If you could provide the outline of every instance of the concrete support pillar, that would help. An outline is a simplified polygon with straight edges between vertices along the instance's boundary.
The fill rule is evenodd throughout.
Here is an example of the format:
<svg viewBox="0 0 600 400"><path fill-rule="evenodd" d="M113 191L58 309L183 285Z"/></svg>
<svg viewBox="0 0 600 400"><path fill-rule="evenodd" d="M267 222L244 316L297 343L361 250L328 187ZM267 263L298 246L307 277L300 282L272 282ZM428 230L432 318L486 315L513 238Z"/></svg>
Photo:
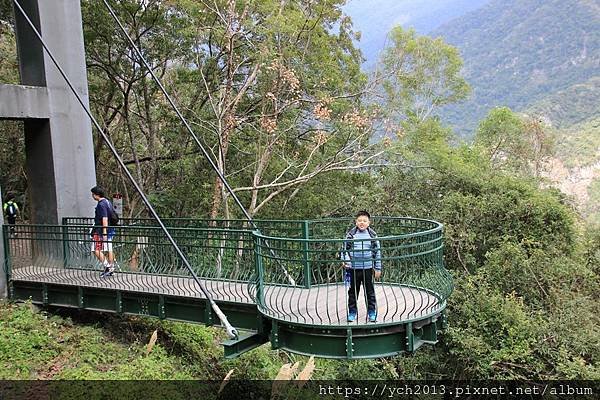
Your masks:
<svg viewBox="0 0 600 400"><path fill-rule="evenodd" d="M42 100L30 90L20 94L10 94L16 91L0 90L0 103L18 101L14 97L18 95L21 102L25 101L28 115L42 116L47 113L47 118L21 118L12 110L0 110L0 118L24 119L28 178L29 182L29 196L31 203L31 222L37 224L58 224L64 216L89 216L95 207L88 190L96 183L91 122L18 9L15 8L17 46L22 85L46 87L42 94L47 98ZM40 32L49 48L86 104L88 104L88 95L80 0L19 0L21 4Z"/></svg>

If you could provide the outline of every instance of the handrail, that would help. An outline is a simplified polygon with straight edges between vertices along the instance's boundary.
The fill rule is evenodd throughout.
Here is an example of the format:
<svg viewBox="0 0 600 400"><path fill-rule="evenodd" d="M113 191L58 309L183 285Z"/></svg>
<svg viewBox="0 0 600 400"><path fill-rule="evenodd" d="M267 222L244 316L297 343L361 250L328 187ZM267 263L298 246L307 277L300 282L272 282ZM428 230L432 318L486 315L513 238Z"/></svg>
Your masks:
<svg viewBox="0 0 600 400"><path fill-rule="evenodd" d="M343 229L338 238L306 238L291 232L295 236L267 236L257 231L199 226L172 228L171 232L180 244L193 269L216 299L221 300L257 304L259 311L268 317L295 324L337 327L350 326L346 320L348 287L344 286L344 272L340 256L345 240ZM445 270L443 260L443 225L435 221L410 218L379 219L381 234L402 230L403 226L423 230L419 232L378 236L383 275L375 284L379 309L378 325L398 324L429 317L442 311L453 288L451 275ZM14 225L18 236L9 238L7 248L17 253L11 255L11 267L18 276L28 273L38 277L51 270L65 282L81 279L86 272L86 282L99 279L90 250L89 225ZM118 261L124 268L116 274L114 281L121 280L121 287L134 291L153 291L191 295L194 291L190 281L173 281L188 277L158 226L118 226L114 242ZM337 230L347 219L316 220L326 224L326 231ZM141 259L133 271L128 264L133 253ZM294 277L294 285L282 274L281 265ZM356 243L373 241L369 238L349 240ZM358 295L361 305L364 301L364 291ZM361 256L355 260L364 261L371 259ZM367 322L362 320L353 323L359 325ZM421 226L411 226L418 220ZM366 316L363 307L361 317Z"/></svg>
<svg viewBox="0 0 600 400"><path fill-rule="evenodd" d="M437 221L406 217L372 217L371 220L377 223L376 230L383 235L376 238L356 239L345 239L345 232L342 228L352 218L332 218L308 221L308 225L324 227L322 236L336 230L339 237L301 237L293 238L269 235L253 230L254 246L258 281L255 296L260 311L270 318L293 324L326 326L336 328L370 324L367 311L371 306L363 289L352 294L357 299L359 319L347 321L350 309L349 297L353 289L345 283L346 270L357 280L365 273L372 274L372 267L362 271L361 266L374 260L370 256L362 255L354 259L359 269L344 270L342 266L346 261L340 258L345 243L365 243L379 240L379 259L383 267L381 279L374 283L376 326L384 326L424 319L440 313L446 306L446 301L453 288L451 274L444 268L443 255L443 225ZM297 281L298 285L289 285L280 275L274 266L282 263ZM275 255L261 250L266 239L276 251ZM398 233L409 228L411 233Z"/></svg>

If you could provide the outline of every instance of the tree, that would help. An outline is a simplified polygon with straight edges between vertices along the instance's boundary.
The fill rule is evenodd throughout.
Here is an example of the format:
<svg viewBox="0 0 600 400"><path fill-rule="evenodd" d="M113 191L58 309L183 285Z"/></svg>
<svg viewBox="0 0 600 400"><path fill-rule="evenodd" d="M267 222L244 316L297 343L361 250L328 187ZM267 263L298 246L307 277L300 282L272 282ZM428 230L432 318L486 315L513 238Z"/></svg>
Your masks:
<svg viewBox="0 0 600 400"><path fill-rule="evenodd" d="M173 130L180 135L182 128L173 128L173 118L168 116L168 107L157 86L151 81L149 73L135 54L134 50L123 36L101 2L83 1L82 6L90 90L90 103L97 118L143 189L150 194L160 191L163 186L177 185L177 178L164 174L160 161L165 160L177 162L191 152L196 155L199 150L191 148L189 140L174 140ZM191 45L186 35L189 22L180 15L169 13L163 1L157 0L144 1L126 0L115 3L113 7L137 46L141 47L155 74L165 79L172 68L170 64L180 61ZM138 213L143 210L141 201L133 192L109 152L103 151L103 141L97 138L95 148L97 174L101 183L107 187L119 187L124 194L129 213Z"/></svg>
<svg viewBox="0 0 600 400"><path fill-rule="evenodd" d="M455 47L447 44L440 38L433 38L426 36L418 36L413 29L406 30L398 25L389 34L390 45L382 52L380 64L380 69L375 78L382 82L382 89L379 94L388 118L398 121L409 120L415 123L422 122L434 114L436 110L445 105L457 102L466 98L470 92L469 86L461 74L461 70L463 63L458 51Z"/></svg>
<svg viewBox="0 0 600 400"><path fill-rule="evenodd" d="M498 107L491 110L486 118L480 124L475 139L475 143L487 156L495 168L506 169L528 175L539 177L544 162L552 153L553 149L552 137L549 127L540 119L536 117L523 116L513 113L508 107Z"/></svg>
<svg viewBox="0 0 600 400"><path fill-rule="evenodd" d="M140 43L158 75L163 78L201 140L209 149L220 172L228 178L250 213L254 215L283 193L296 196L300 187L324 173L343 170L357 170L380 164L381 149L369 141L372 132L370 117L361 104L360 97L366 80L360 69L360 52L353 47L351 22L341 11L342 0L288 2L284 1L237 2L232 0L211 2L182 0L141 2L129 0L118 4L116 8L136 42ZM199 213L199 202L204 207L207 189L211 191L209 215L229 217L228 196L217 177L207 186L208 169L195 145L172 116L130 48L115 32L104 10L96 2L86 2L85 21L106 21L87 26L86 41L92 50L89 56L95 95L92 100L107 129L120 149L129 156L128 164L150 192L161 190L181 202L173 208L185 213L181 203L188 205L187 214ZM181 186L196 190L182 198ZM121 179L107 164L106 169Z"/></svg>
<svg viewBox="0 0 600 400"><path fill-rule="evenodd" d="M2 56L0 59L0 83L12 83L16 84L19 83L18 66L17 62L16 45L13 16L12 13L12 5L10 1L2 0L0 3L0 53Z"/></svg>
<svg viewBox="0 0 600 400"><path fill-rule="evenodd" d="M286 193L293 198L303 185L323 173L346 169L357 169L379 164L377 158L382 153L368 142L372 132L369 119L361 106L359 98L365 79L360 70L360 54L353 46L350 20L340 12L341 0L292 2L282 1L240 3L231 0L197 5L194 14L205 15L207 10L215 16L206 22L199 20L196 50L190 60L200 78L189 83L200 82L207 96L204 105L195 108L192 120L207 129L207 142L214 143L213 152L219 171L235 183L234 192L243 199L250 215L255 215L276 197ZM230 215L226 194L219 179L214 178L210 218L216 218L223 204L225 218ZM338 24L337 33L328 27Z"/></svg>

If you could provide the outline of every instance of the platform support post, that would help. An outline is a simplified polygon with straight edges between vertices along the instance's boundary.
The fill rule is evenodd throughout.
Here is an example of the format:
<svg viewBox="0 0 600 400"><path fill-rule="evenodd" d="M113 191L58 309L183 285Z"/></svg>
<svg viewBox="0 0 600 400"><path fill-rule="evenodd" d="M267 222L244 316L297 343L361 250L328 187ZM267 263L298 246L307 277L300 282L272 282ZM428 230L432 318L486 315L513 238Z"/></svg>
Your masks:
<svg viewBox="0 0 600 400"><path fill-rule="evenodd" d="M272 349L277 349L280 347L279 334L279 325L277 321L273 319L272 323L270 339L271 341Z"/></svg>
<svg viewBox="0 0 600 400"><path fill-rule="evenodd" d="M303 242L303 252L304 274L304 284L305 288L311 288L311 271L309 257L309 245L308 241L309 237L309 223L305 220L303 223L303 239L305 239Z"/></svg>
<svg viewBox="0 0 600 400"><path fill-rule="evenodd" d="M415 342L414 337L413 326L412 322L408 322L406 325L406 347L407 351L412 353L415 349L414 342Z"/></svg>
<svg viewBox="0 0 600 400"><path fill-rule="evenodd" d="M354 345L352 335L352 330L351 328L347 328L346 345L346 351L348 359L352 359L353 358L354 350Z"/></svg>

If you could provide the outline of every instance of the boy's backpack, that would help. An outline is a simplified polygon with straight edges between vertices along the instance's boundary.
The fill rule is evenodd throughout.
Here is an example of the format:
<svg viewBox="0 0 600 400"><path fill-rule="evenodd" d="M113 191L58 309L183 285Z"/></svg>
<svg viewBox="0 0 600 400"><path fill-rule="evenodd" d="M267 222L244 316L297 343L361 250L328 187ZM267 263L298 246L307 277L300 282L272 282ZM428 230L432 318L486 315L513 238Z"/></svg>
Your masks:
<svg viewBox="0 0 600 400"><path fill-rule="evenodd" d="M119 217L112 204L109 200L105 199L108 202L109 206L109 210L108 221L110 226L114 226L118 225L119 221Z"/></svg>
<svg viewBox="0 0 600 400"><path fill-rule="evenodd" d="M12 202L8 202L7 205L6 212L8 217L16 217L17 215L17 210L16 205Z"/></svg>

